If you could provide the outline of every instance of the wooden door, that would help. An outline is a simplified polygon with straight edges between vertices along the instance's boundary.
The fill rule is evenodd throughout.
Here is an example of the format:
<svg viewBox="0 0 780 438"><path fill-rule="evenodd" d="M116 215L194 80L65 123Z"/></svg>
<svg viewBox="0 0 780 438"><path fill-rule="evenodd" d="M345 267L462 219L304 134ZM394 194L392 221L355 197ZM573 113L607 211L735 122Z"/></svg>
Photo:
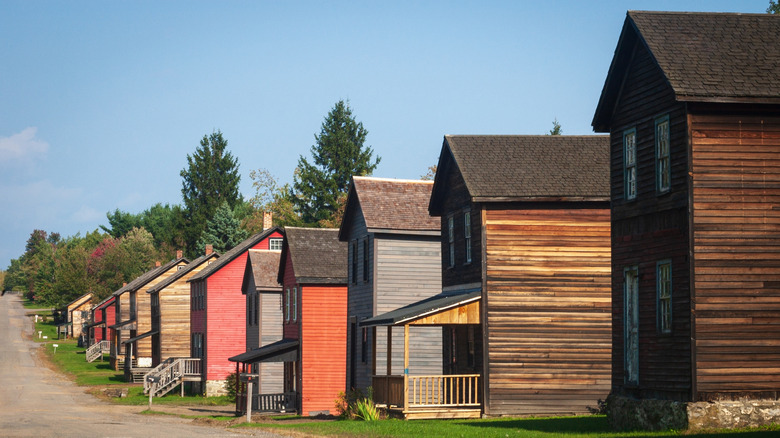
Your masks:
<svg viewBox="0 0 780 438"><path fill-rule="evenodd" d="M624 361L625 383L629 385L638 385L639 359L639 314L638 291L638 270L635 266L624 271L624 303L625 307L624 320Z"/></svg>

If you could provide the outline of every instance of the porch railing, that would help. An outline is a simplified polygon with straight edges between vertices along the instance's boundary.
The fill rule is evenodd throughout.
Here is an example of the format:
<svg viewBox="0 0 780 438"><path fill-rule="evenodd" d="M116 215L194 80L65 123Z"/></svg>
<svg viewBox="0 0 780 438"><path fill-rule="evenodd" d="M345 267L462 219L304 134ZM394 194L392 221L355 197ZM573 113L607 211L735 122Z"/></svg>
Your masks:
<svg viewBox="0 0 780 438"><path fill-rule="evenodd" d="M404 375L389 376L385 375L373 376L372 384L375 403L406 408L459 407L477 407L481 406L480 395L480 374L462 374L458 375L434 375L408 376L407 387L408 407L404 402Z"/></svg>
<svg viewBox="0 0 780 438"><path fill-rule="evenodd" d="M295 411L296 407L296 392L286 392L288 393L266 394L257 394L253 396L253 411L266 412L288 412Z"/></svg>
<svg viewBox="0 0 780 438"><path fill-rule="evenodd" d="M86 358L87 362L92 362L98 358L102 358L103 354L110 352L110 342L107 340L102 340L98 342L91 345L86 351Z"/></svg>

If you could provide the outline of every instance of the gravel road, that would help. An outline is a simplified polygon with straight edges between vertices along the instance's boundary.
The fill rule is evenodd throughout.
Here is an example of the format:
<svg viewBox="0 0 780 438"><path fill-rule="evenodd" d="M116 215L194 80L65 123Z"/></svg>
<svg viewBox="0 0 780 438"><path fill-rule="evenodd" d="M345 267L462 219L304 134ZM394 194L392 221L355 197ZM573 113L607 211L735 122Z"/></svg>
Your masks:
<svg viewBox="0 0 780 438"><path fill-rule="evenodd" d="M36 361L35 357L38 344L28 339L33 331L32 322L25 314L20 298L15 294L6 294L0 298L0 437L7 437L203 437L282 437L265 431L244 429L235 431L221 428L193 424L192 420L170 416L138 415L145 407L115 405L103 402L88 394L81 388Z"/></svg>

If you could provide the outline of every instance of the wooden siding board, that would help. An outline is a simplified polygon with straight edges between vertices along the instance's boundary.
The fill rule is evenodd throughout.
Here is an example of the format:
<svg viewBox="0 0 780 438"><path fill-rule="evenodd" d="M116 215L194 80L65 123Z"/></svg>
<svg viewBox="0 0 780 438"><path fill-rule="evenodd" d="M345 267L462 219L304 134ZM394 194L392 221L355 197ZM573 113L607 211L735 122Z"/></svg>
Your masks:
<svg viewBox="0 0 780 438"><path fill-rule="evenodd" d="M609 211L605 206L598 209L554 208L519 210L488 207L486 211L487 305L486 313L489 330L487 343L489 399L485 405L486 414L497 415L584 413L607 395L611 376L610 238ZM534 235L548 227L555 228L555 233L542 240L525 240L525 235ZM576 391L582 396L571 398L572 391ZM581 242L581 236L590 237L589 241Z"/></svg>

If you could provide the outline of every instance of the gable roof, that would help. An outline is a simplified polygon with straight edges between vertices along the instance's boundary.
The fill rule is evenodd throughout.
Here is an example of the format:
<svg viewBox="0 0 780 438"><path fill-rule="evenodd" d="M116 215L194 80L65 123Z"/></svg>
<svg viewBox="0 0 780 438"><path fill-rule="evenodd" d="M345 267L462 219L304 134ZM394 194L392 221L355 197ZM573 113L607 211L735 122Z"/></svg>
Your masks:
<svg viewBox="0 0 780 438"><path fill-rule="evenodd" d="M250 249L248 253L247 263L241 288L242 293L246 294L248 285L247 274L251 271L254 281L256 291L282 291L282 286L277 280L279 268L281 251L259 250Z"/></svg>
<svg viewBox="0 0 780 438"><path fill-rule="evenodd" d="M115 292L112 295L117 296L129 291L136 291L174 266L182 262L186 264L190 262L187 258L180 258L174 259L163 265L152 269L144 273Z"/></svg>
<svg viewBox="0 0 780 438"><path fill-rule="evenodd" d="M258 243L271 235L275 232L278 232L284 235L284 230L278 227L273 227L254 235L245 240L230 250L226 252L216 261L212 263L188 280L188 282L192 282L208 278L211 275L216 272L224 266L231 262Z"/></svg>
<svg viewBox="0 0 780 438"><path fill-rule="evenodd" d="M609 201L609 136L571 136L549 135L530 136L512 135L464 136L446 135L444 139L429 206L430 215L441 215L441 207L448 190L447 183L450 172L459 170L473 202L564 201Z"/></svg>
<svg viewBox="0 0 780 438"><path fill-rule="evenodd" d="M281 256L281 261L277 281L283 285L286 266L287 254L290 254L296 278L298 283L347 284L347 267L348 247L346 242L338 241L338 229L330 228L309 228L285 227L286 233Z"/></svg>
<svg viewBox="0 0 780 438"><path fill-rule="evenodd" d="M339 239L346 240L354 215L361 211L369 232L398 233L440 235L440 220L429 215L427 208L433 186L433 181L393 179L353 176L351 180L344 216L339 232Z"/></svg>
<svg viewBox="0 0 780 438"><path fill-rule="evenodd" d="M173 274L169 276L162 281L156 284L147 291L147 293L157 293L175 282L202 264L213 258L218 258L220 254L213 252L202 256L192 261L178 270Z"/></svg>
<svg viewBox="0 0 780 438"><path fill-rule="evenodd" d="M678 101L719 102L780 103L780 52L776 43L780 38L780 16L773 14L712 13L628 11L592 124L597 132L605 132L613 110L621 92L624 78L636 46L641 45L647 49L665 77Z"/></svg>
<svg viewBox="0 0 780 438"><path fill-rule="evenodd" d="M85 294L81 296L80 296L69 303L65 306L67 310L68 309L72 306L78 307L79 306L92 299L93 295L92 292L89 292Z"/></svg>
<svg viewBox="0 0 780 438"><path fill-rule="evenodd" d="M116 297L112 294L111 294L96 305L93 308L93 310L98 310L102 308L106 307L112 303L115 298Z"/></svg>

